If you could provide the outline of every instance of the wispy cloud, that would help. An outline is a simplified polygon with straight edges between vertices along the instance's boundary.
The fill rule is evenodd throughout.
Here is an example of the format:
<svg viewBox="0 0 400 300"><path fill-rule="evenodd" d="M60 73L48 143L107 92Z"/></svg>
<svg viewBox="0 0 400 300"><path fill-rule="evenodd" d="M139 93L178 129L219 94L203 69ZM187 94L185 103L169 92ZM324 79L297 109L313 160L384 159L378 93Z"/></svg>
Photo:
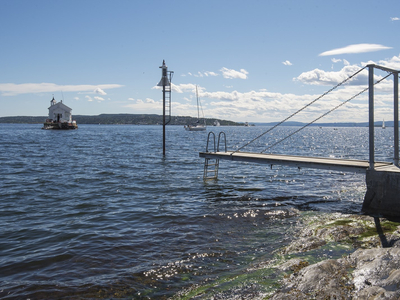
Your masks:
<svg viewBox="0 0 400 300"><path fill-rule="evenodd" d="M96 96L95 95L94 99L100 101L104 101L104 98Z"/></svg>
<svg viewBox="0 0 400 300"><path fill-rule="evenodd" d="M330 60L334 63L344 62L342 63L345 65L350 65L350 63L345 59L339 59L333 58Z"/></svg>
<svg viewBox="0 0 400 300"><path fill-rule="evenodd" d="M160 101L156 101L150 98L146 98L145 101L141 99L138 99L134 100L133 98L129 98L135 103L131 103L124 106L126 108L132 109L134 112L141 111L145 112L149 110L161 110L163 106L162 100ZM175 111L175 106L174 109Z"/></svg>
<svg viewBox="0 0 400 300"><path fill-rule="evenodd" d="M214 72L210 71L200 72L199 70L199 72L192 74L194 73L189 72L186 74L181 75L184 77L188 75L188 76L199 77L207 77L211 76L216 77L214 76L218 76L220 75Z"/></svg>
<svg viewBox="0 0 400 300"><path fill-rule="evenodd" d="M377 44L353 44L355 45L351 45L341 48L339 48L323 52L323 53L319 54L319 56L328 56L333 55L350 54L361 53L378 51L382 50L391 49L393 48Z"/></svg>
<svg viewBox="0 0 400 300"><path fill-rule="evenodd" d="M400 19L399 17L393 17L392 16L391 21L399 21Z"/></svg>
<svg viewBox="0 0 400 300"><path fill-rule="evenodd" d="M221 71L224 78L231 79L237 79L235 78L242 79L247 79L247 75L250 74L244 69L240 69L240 71L235 71L237 70L229 69L224 67L219 71Z"/></svg>
<svg viewBox="0 0 400 300"><path fill-rule="evenodd" d="M220 69L221 74L211 71L200 72L200 71L196 73L189 72L180 76L184 77L188 76L199 77L214 77L222 75L224 78L231 79L236 79L234 78L243 79L247 79L247 75L250 74L244 69L240 69L240 71L229 69L224 67Z"/></svg>
<svg viewBox="0 0 400 300"><path fill-rule="evenodd" d="M3 96L13 96L21 94L38 93L49 93L62 91L65 92L86 92L91 93L95 92L102 95L107 94L103 91L106 89L111 89L123 87L123 85L117 84L88 85L60 85L52 83L25 83L21 84L7 83L2 83L0 86L0 91Z"/></svg>
<svg viewBox="0 0 400 300"><path fill-rule="evenodd" d="M282 63L287 66L291 66L293 64L289 61L287 60L283 62Z"/></svg>

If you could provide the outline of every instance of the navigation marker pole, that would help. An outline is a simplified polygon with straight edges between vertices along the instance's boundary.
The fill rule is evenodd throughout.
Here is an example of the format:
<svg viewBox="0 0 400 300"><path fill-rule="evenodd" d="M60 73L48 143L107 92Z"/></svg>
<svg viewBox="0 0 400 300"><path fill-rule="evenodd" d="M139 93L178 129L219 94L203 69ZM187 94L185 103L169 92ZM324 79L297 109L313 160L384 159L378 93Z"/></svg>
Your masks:
<svg viewBox="0 0 400 300"><path fill-rule="evenodd" d="M168 69L165 63L165 60L163 60L163 65L158 68L162 68L162 77L160 81L157 86L163 87L163 156L165 156L165 126L170 122L171 118L171 82L173 71L168 71ZM167 123L166 121L166 93L167 95L169 119ZM168 80L168 76L169 74L169 78Z"/></svg>

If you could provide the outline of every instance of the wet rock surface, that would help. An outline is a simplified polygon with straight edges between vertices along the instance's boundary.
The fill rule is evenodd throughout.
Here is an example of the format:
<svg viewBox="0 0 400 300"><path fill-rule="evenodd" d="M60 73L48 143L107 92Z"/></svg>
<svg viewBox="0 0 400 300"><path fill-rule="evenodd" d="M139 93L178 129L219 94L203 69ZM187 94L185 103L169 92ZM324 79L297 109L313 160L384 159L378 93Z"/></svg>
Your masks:
<svg viewBox="0 0 400 300"><path fill-rule="evenodd" d="M366 216L330 215L318 220L308 220L308 225L298 233L299 238L281 252L284 255L290 254L297 257L287 261L277 267L282 271L287 272L281 282L281 287L269 299L279 300L284 299L400 299L400 237L399 224L383 219L379 219ZM335 245L350 245L352 249L349 253L341 258L333 259L326 259L316 263L310 263L301 257L308 251L315 250L328 244Z"/></svg>

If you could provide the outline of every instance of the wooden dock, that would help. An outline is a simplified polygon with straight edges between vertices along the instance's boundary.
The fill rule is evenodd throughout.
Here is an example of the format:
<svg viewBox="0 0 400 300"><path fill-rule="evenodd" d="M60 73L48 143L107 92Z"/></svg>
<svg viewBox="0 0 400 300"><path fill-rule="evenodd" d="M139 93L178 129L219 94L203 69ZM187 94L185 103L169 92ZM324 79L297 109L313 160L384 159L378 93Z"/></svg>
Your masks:
<svg viewBox="0 0 400 300"><path fill-rule="evenodd" d="M298 156L287 155L269 154L244 152L236 152L228 151L226 152L200 152L199 156L203 158L236 161L250 162L254 163L272 165L284 165L302 168L307 168L324 169L338 171L361 173L365 174L370 166L369 161L363 160L352 160L332 158ZM391 163L387 162L374 162L375 170L383 170L391 172L400 172L400 169Z"/></svg>

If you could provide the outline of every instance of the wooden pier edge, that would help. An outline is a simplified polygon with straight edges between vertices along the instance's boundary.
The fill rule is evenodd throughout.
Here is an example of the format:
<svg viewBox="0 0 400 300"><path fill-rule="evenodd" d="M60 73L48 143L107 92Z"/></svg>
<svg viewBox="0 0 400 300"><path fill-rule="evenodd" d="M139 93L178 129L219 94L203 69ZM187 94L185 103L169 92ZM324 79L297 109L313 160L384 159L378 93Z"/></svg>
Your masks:
<svg viewBox="0 0 400 300"><path fill-rule="evenodd" d="M367 190L364 199L361 212L375 216L393 217L400 218L400 168L391 163L385 162L375 162L373 171L370 169L370 165L368 161L358 160L351 160L328 158L265 154L244 152L200 152L199 157L208 159L212 158L221 160L242 161L263 164L280 165L341 171L360 173L366 174L366 182Z"/></svg>

